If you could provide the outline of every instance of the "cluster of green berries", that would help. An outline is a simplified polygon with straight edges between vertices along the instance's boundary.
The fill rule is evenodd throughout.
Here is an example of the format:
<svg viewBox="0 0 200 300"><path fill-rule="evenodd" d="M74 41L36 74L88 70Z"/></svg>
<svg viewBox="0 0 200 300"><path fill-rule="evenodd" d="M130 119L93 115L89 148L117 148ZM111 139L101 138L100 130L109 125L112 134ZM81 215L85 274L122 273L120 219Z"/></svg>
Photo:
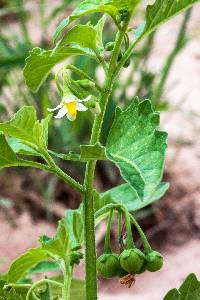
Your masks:
<svg viewBox="0 0 200 300"><path fill-rule="evenodd" d="M127 248L122 247L120 255L111 251L110 242L110 232L112 216L112 211L109 216L104 248L104 252L97 260L97 270L99 275L105 278L122 277L126 276L128 274L134 275L143 273L146 271L155 272L161 269L163 265L163 257L159 252L152 250L145 237L144 246L144 254L140 249L136 248L133 242L129 215L127 213L125 217L126 218L127 236Z"/></svg>
<svg viewBox="0 0 200 300"><path fill-rule="evenodd" d="M140 250L136 248L126 249L120 254L113 253L101 255L97 260L97 270L99 275L105 278L122 277L129 273L134 275L143 273L147 270L151 272L155 272L161 269L163 265L163 259L162 255L158 252L153 250L146 255Z"/></svg>

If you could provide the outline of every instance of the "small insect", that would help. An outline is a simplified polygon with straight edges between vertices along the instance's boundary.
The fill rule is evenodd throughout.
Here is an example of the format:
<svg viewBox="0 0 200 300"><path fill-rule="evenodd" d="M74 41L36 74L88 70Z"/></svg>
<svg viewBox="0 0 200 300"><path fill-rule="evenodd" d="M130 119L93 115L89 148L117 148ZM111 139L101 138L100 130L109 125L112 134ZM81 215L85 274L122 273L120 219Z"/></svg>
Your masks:
<svg viewBox="0 0 200 300"><path fill-rule="evenodd" d="M136 280L135 279L135 275L131 274L128 274L126 275L120 279L120 284L124 285L129 288L131 288L132 285L134 285Z"/></svg>

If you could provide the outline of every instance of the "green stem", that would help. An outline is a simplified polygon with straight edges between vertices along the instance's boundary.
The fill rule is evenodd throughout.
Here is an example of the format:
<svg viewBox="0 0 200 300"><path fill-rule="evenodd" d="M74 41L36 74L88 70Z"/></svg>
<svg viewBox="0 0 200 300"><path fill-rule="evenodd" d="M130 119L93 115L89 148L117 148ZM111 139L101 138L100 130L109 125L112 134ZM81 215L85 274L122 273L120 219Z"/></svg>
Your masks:
<svg viewBox="0 0 200 300"><path fill-rule="evenodd" d="M108 220L106 232L106 234L104 246L104 253L108 254L112 252L111 250L110 241L110 234L112 219L113 214L113 210L111 210L109 215Z"/></svg>
<svg viewBox="0 0 200 300"><path fill-rule="evenodd" d="M32 299L30 297L32 292L33 292L36 287L42 284L47 283L57 286L61 288L63 288L63 284L53 280L47 279L43 279L33 284L29 290L26 296L26 300Z"/></svg>
<svg viewBox="0 0 200 300"><path fill-rule="evenodd" d="M96 257L95 234L94 209L93 190L93 181L96 163L96 161L88 161L86 167L85 178L84 182L85 194L83 198L84 218L85 247L85 253L86 275L86 300L97 300L97 291L96 268ZM108 72L107 73L104 88L101 94L100 102L99 102L101 109L101 113L95 117L91 137L90 144L93 145L100 141L100 136L104 117L108 100L112 90L113 84L113 74L116 68L118 56L121 46L122 41L128 25L128 20L121 32L117 34L114 48Z"/></svg>
<svg viewBox="0 0 200 300"><path fill-rule="evenodd" d="M101 56L98 51L95 51L96 56L99 62L102 66L105 72L106 73L108 69L107 66L106 62L105 61L104 57Z"/></svg>
<svg viewBox="0 0 200 300"><path fill-rule="evenodd" d="M76 181L64 172L57 166L52 168L52 167L39 163L27 160L19 160L19 162L11 165L6 166L8 167L17 166L32 167L47 171L56 175L65 182L80 193L84 193L84 189L82 185Z"/></svg>
<svg viewBox="0 0 200 300"><path fill-rule="evenodd" d="M63 273L64 277L64 282L62 292L63 300L69 300L70 298L70 291L71 287L72 275L73 270L71 266L68 271Z"/></svg>
<svg viewBox="0 0 200 300"><path fill-rule="evenodd" d="M95 86L100 93L102 90L102 89L95 80L82 70L81 70L73 65L68 65L67 64L66 69L72 70L75 73L79 75L79 76L87 79L91 81L95 84Z"/></svg>
<svg viewBox="0 0 200 300"><path fill-rule="evenodd" d="M142 229L134 217L130 214L129 213L129 217L132 223L133 223L137 230L141 238L144 248L145 253L147 253L151 251L152 249Z"/></svg>
<svg viewBox="0 0 200 300"><path fill-rule="evenodd" d="M131 224L129 214L127 210L125 210L125 220L126 224L127 236L127 245L128 249L131 249L135 247L133 240L132 233Z"/></svg>

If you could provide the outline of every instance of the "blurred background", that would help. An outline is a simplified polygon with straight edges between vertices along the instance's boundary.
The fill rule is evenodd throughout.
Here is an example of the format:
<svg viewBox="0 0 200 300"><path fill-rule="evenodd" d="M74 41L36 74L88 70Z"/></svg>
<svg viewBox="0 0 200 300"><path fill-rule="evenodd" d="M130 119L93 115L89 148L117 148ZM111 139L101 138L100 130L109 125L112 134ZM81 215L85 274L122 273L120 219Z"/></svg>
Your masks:
<svg viewBox="0 0 200 300"><path fill-rule="evenodd" d="M107 281L100 281L100 299L113 299L160 300L168 290L179 285L189 272L194 272L200 277L200 109L200 3L179 16L148 37L133 53L131 64L123 70L120 80L116 84L105 117L102 140L105 143L116 105L126 106L136 94L142 99L150 98L156 110L161 111L161 128L169 133L169 144L163 180L170 182L170 188L165 197L156 203L138 212L136 216L154 247L165 255L165 266L159 273L153 274L146 273L138 278L134 287L128 290L120 285L117 280ZM32 48L38 46L45 49L53 48L51 38L57 23L69 14L79 1L61 0L31 0L0 0L0 121L8 120L22 105L32 105L37 109L39 118L47 115L47 107L55 106L60 100L52 75L35 95L25 85L23 74L25 59ZM11 168L0 171L0 272L6 271L11 261L27 249L37 245L38 236L42 234L53 235L58 221L64 215L67 208L78 208L81 199L78 194L55 177L40 170ZM88 143L92 119L88 113L78 115L77 122L71 123L66 119L51 122L49 137L49 148L57 152L64 153L70 150L76 151L79 145ZM121 181L118 170L109 162L99 162L97 166L95 184L98 189L103 191L115 186ZM102 73L96 63L84 57L77 57L72 62L100 82L104 81ZM78 180L83 181L84 166L76 163L63 162L61 167ZM133 20L132 27L136 27L143 20L145 4L149 2L144 0L141 8ZM108 18L105 28L105 43L112 39L114 27ZM105 225L97 229L98 250L102 248L105 232ZM83 276L83 268L81 265L76 272L78 277ZM99 15L95 14L91 16L93 25L97 22ZM117 245L113 233L113 246ZM83 22L88 20L84 17Z"/></svg>

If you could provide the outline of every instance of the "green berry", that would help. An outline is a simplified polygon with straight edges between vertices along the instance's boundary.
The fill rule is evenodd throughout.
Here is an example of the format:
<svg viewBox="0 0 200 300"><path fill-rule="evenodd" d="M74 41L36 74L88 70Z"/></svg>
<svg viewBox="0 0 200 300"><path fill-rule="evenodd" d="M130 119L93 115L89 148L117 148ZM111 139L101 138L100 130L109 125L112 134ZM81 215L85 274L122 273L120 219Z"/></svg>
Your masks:
<svg viewBox="0 0 200 300"><path fill-rule="evenodd" d="M114 253L110 253L112 254L104 254L100 256L97 260L97 268L98 274L105 278L112 278L118 276L121 271L121 268L119 260L119 255Z"/></svg>
<svg viewBox="0 0 200 300"><path fill-rule="evenodd" d="M122 252L120 256L120 264L122 268L126 271L131 274L137 274L141 269L144 263L145 257L144 255L139 249L135 248L133 249L127 249Z"/></svg>
<svg viewBox="0 0 200 300"><path fill-rule="evenodd" d="M148 252L147 258L147 262L146 269L151 272L155 272L161 269L163 265L163 259L162 255L158 252L157 251L153 251L149 253Z"/></svg>
<svg viewBox="0 0 200 300"><path fill-rule="evenodd" d="M141 268L137 273L137 274L141 274L145 272L146 270L146 264L147 264L146 260L145 260Z"/></svg>

